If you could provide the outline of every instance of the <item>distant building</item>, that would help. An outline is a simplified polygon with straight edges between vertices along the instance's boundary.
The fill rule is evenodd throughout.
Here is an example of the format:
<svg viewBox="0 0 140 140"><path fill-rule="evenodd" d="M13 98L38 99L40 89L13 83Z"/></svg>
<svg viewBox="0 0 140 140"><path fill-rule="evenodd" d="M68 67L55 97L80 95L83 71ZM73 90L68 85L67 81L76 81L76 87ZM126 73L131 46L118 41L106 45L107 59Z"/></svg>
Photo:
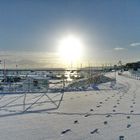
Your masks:
<svg viewBox="0 0 140 140"><path fill-rule="evenodd" d="M140 71L140 61L132 63L128 63L127 62L126 67L129 71L129 69L136 71Z"/></svg>

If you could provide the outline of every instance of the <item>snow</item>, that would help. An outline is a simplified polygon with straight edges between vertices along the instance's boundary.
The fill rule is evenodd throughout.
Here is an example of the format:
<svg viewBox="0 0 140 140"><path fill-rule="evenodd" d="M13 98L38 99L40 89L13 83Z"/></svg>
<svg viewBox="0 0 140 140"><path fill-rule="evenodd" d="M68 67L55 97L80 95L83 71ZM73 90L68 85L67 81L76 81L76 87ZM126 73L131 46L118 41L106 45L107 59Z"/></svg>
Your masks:
<svg viewBox="0 0 140 140"><path fill-rule="evenodd" d="M99 90L86 91L74 92L68 92L64 94L64 97L59 108L57 109L50 109L56 106L50 102L46 96L45 96L30 108L28 111L34 111L39 110L46 109L46 111L38 112L31 113L31 112L19 114L23 107L18 104L22 102L21 95L1 95L0 100L0 140L119 140L120 136L124 136L124 140L138 140L140 136L140 110L139 112L140 104L140 80L138 80L124 76L117 76L117 82L115 86L111 87L111 83L105 83L98 86ZM29 94L27 97L27 105L24 107L29 107L31 103L33 103L39 95L37 94ZM60 100L61 94L57 94L59 95L49 93L48 95L55 100L55 104ZM8 105L7 106L8 102L18 97L20 98L14 102Z"/></svg>

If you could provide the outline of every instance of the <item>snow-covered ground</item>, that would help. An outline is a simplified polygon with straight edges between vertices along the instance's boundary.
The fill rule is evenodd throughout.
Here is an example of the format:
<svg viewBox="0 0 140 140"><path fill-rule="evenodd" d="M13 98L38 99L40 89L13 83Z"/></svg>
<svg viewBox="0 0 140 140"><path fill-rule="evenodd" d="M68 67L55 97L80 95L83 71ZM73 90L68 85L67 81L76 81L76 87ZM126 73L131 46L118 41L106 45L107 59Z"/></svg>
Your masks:
<svg viewBox="0 0 140 140"><path fill-rule="evenodd" d="M19 114L19 113L23 108L21 104L23 95L0 95L0 140L121 140L120 136L124 137L125 140L139 140L140 134L140 84L140 80L137 80L123 76L117 76L117 85L113 87L110 87L111 83L101 84L99 87L100 90L94 91L69 92L64 94L64 97L59 108L57 109L53 109L58 102L61 97L61 94L48 94L54 101L53 103L49 102L47 96L45 95L38 101L34 104L33 104L36 99L41 96L37 94L31 95L26 95L27 100L25 108L28 108L29 113ZM30 113L30 111L42 110L46 109L46 111L38 112L34 113Z"/></svg>

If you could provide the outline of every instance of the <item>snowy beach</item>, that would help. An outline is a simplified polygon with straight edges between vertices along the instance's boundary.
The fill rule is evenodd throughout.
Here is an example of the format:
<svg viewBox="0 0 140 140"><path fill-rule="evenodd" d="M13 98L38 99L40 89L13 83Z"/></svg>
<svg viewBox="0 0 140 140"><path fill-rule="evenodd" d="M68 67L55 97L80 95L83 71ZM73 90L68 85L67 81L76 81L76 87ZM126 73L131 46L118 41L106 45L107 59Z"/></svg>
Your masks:
<svg viewBox="0 0 140 140"><path fill-rule="evenodd" d="M2 116L2 114L7 114L11 111L8 106L4 108L3 111L1 107L0 113L1 117L0 118L0 140L13 140L17 139L24 140L94 140L118 140L122 137L128 140L138 140L140 135L139 133L140 129L140 110L139 112L140 104L139 102L140 98L139 92L140 90L140 81L122 76L117 76L117 85L113 88L110 87L110 83L107 83L99 85L99 91L91 90L93 91L69 92L65 93L63 99L59 108L54 110L38 112L39 113L30 113L18 114L6 116ZM46 108L51 108L52 103L46 102L43 104L36 104L32 107L35 109ZM2 94L1 96L0 104L2 107L2 103L6 101L5 97L2 100ZM54 96L54 94L50 94L49 96ZM60 98L59 95L56 100ZM20 102L20 98L19 100L16 102ZM15 109L18 110L18 108Z"/></svg>

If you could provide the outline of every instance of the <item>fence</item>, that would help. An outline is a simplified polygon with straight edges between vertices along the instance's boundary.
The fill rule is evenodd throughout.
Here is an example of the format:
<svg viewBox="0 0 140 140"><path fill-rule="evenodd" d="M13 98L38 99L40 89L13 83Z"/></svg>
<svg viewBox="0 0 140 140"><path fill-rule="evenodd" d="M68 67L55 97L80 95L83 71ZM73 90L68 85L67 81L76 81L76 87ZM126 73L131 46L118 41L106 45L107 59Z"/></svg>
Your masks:
<svg viewBox="0 0 140 140"><path fill-rule="evenodd" d="M22 78L20 76L20 80L13 80L14 78L9 77L1 82L0 85L0 117L5 116L20 114L25 113L38 112L45 111L53 109L57 109L60 105L63 98L64 92L64 79L55 80L51 82L49 81L47 77L27 77L29 76Z"/></svg>

